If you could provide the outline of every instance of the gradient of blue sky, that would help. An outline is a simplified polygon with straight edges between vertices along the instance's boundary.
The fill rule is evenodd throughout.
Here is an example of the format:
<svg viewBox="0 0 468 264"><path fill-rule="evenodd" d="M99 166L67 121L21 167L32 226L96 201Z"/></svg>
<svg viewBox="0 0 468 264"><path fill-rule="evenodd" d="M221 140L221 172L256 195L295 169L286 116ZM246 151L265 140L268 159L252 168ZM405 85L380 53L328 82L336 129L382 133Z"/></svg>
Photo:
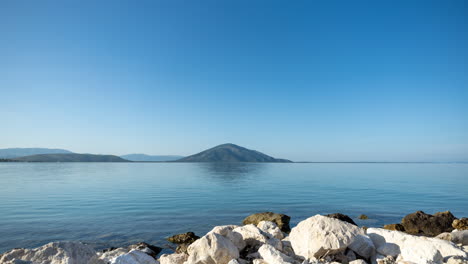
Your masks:
<svg viewBox="0 0 468 264"><path fill-rule="evenodd" d="M135 153L187 155L221 143L230 142L259 150L274 156L299 160L468 160L468 4L464 1L230 1L41 1L5 0L0 2L0 92L1 134L0 147L48 147L65 148L77 152L118 154Z"/></svg>

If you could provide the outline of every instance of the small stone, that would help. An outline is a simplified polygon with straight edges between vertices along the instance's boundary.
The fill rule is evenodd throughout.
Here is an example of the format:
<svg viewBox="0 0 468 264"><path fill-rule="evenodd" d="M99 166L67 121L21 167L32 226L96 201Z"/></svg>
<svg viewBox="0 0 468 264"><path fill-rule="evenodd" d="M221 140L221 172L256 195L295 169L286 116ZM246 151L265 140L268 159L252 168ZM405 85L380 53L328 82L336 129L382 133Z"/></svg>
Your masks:
<svg viewBox="0 0 468 264"><path fill-rule="evenodd" d="M196 236L193 232L188 232L186 233L178 234L167 238L168 241L175 244L190 244L192 243L200 237Z"/></svg>
<svg viewBox="0 0 468 264"><path fill-rule="evenodd" d="M456 219L452 222L452 226L454 229L461 230L468 230L468 218L464 217L460 219Z"/></svg>
<svg viewBox="0 0 468 264"><path fill-rule="evenodd" d="M369 219L367 215L363 214L362 213L359 217L359 219L364 220L365 220Z"/></svg>
<svg viewBox="0 0 468 264"><path fill-rule="evenodd" d="M271 212L262 212L264 213L259 213L253 214L245 218L242 223L246 225L250 224L257 225L262 221L268 221L273 222L279 227L281 231L289 233L291 229L289 225L290 220L289 216L283 214L279 214Z"/></svg>

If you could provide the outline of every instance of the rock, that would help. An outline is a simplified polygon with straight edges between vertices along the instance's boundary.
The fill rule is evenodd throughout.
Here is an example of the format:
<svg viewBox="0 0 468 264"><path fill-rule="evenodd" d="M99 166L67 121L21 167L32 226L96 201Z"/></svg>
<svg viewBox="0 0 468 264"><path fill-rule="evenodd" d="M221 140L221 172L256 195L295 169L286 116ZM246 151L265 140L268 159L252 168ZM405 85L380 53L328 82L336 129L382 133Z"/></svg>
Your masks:
<svg viewBox="0 0 468 264"><path fill-rule="evenodd" d="M265 261L266 260L260 259L253 259L252 263L255 264L270 264Z"/></svg>
<svg viewBox="0 0 468 264"><path fill-rule="evenodd" d="M348 246L349 250L350 249L359 255L367 259L373 255L375 254L375 247L372 241L368 236L364 235L356 235L353 240Z"/></svg>
<svg viewBox="0 0 468 264"><path fill-rule="evenodd" d="M396 255L396 253L401 255L402 260L418 263L442 263L443 259L450 256L458 256L465 257L468 255L453 244L446 241L434 238L413 236L399 231L393 231L377 228L369 228L367 231L368 236L370 237L374 244L378 253L385 254L392 252L391 255ZM379 252L386 248L387 252Z"/></svg>
<svg viewBox="0 0 468 264"><path fill-rule="evenodd" d="M346 222L336 219L320 215L316 215L300 222L297 226L292 229L289 237L292 246L296 255L306 258L306 259L319 258L326 254L334 254L344 252L348 245L352 243L354 239L357 235L364 235L363 230L356 226Z"/></svg>
<svg viewBox="0 0 468 264"><path fill-rule="evenodd" d="M358 260L354 260L350 262L348 263L350 264L367 264L367 262L361 259L356 259Z"/></svg>
<svg viewBox="0 0 468 264"><path fill-rule="evenodd" d="M144 242L139 242L139 243L131 245L127 248L130 249L127 251L130 251L134 249L141 251L151 256L156 259L158 254L162 251L162 248L148 244Z"/></svg>
<svg viewBox="0 0 468 264"><path fill-rule="evenodd" d="M328 217L338 219L342 221L344 221L357 226L357 225L349 216L339 213L333 213L335 214L331 214L325 215Z"/></svg>
<svg viewBox="0 0 468 264"><path fill-rule="evenodd" d="M188 255L183 253L176 253L174 254L164 254L160 256L159 260L160 264L183 264L187 259Z"/></svg>
<svg viewBox="0 0 468 264"><path fill-rule="evenodd" d="M262 221L257 224L257 227L265 233L269 235L270 238L284 239L284 236L282 232L279 228L274 222L266 221Z"/></svg>
<svg viewBox="0 0 468 264"><path fill-rule="evenodd" d="M175 252L179 254L183 253L186 254L187 254L187 251L189 244L179 244L176 249Z"/></svg>
<svg viewBox="0 0 468 264"><path fill-rule="evenodd" d="M29 262L33 264L67 264L71 263L76 264L104 264L104 261L99 259L94 249L86 245L79 242L52 242L40 247L32 249L14 249L5 253L0 256L0 263L5 263L9 262L14 263L27 263Z"/></svg>
<svg viewBox="0 0 468 264"><path fill-rule="evenodd" d="M188 260L184 263L191 264L227 264L230 260L239 258L239 253L238 249L230 240L219 234L215 233L210 233L200 238L194 242L189 246L187 251L189 255Z"/></svg>
<svg viewBox="0 0 468 264"><path fill-rule="evenodd" d="M255 246L259 246L267 242L268 239L267 234L252 224L248 224L250 225L241 226L236 228L231 232L240 234L242 238L246 245Z"/></svg>
<svg viewBox="0 0 468 264"><path fill-rule="evenodd" d="M348 259L348 261L352 261L357 259L357 258L356 254L352 251L353 250L347 249L345 253L345 255Z"/></svg>
<svg viewBox="0 0 468 264"><path fill-rule="evenodd" d="M430 236L436 236L441 233L446 232L450 232L453 230L452 223L456 219L449 211L443 212L439 212L433 215L427 214L421 211L416 212L408 215L403 218L402 223L404 227L406 232L410 234L414 234Z"/></svg>
<svg viewBox="0 0 468 264"><path fill-rule="evenodd" d="M401 224L387 224L389 225L384 225L384 227L382 228L389 230L400 231L404 232L405 230L404 226Z"/></svg>
<svg viewBox="0 0 468 264"><path fill-rule="evenodd" d="M363 214L362 213L359 217L359 219L364 220L365 220L369 219L367 215Z"/></svg>
<svg viewBox="0 0 468 264"><path fill-rule="evenodd" d="M442 233L435 237L437 238L445 240L450 241L456 244L467 245L468 245L468 230L464 230L462 231L448 232Z"/></svg>
<svg viewBox="0 0 468 264"><path fill-rule="evenodd" d="M238 260L236 259L232 259L232 260L227 263L229 264L240 264Z"/></svg>
<svg viewBox="0 0 468 264"><path fill-rule="evenodd" d="M448 264L468 264L468 259L459 257L451 257L447 259L445 263Z"/></svg>
<svg viewBox="0 0 468 264"><path fill-rule="evenodd" d="M109 263L114 259L119 256L125 254L129 252L129 249L127 248L109 248L111 249L107 249L100 253L98 253L99 259L103 260L105 263Z"/></svg>
<svg viewBox="0 0 468 264"><path fill-rule="evenodd" d="M294 261L295 260L279 251L272 246L267 244L263 244L259 249L258 252L263 259L269 264L280 264L293 263Z"/></svg>
<svg viewBox="0 0 468 264"><path fill-rule="evenodd" d="M246 244L243 239L242 235L238 233L232 231L236 228L240 228L242 226L232 225L227 225L223 226L217 226L212 229L208 234L212 233L216 233L221 235L228 239L237 247L239 251L245 248Z"/></svg>
<svg viewBox="0 0 468 264"><path fill-rule="evenodd" d="M385 256L378 254L377 254L375 259L376 260L371 263L380 264L395 264L395 259L393 257L389 256Z"/></svg>
<svg viewBox="0 0 468 264"><path fill-rule="evenodd" d="M468 230L468 218L464 218L466 217L460 219L456 219L452 222L452 226L454 229L461 230Z"/></svg>
<svg viewBox="0 0 468 264"><path fill-rule="evenodd" d="M152 257L144 252L137 250L131 250L131 251L125 254L119 256L110 262L110 264L159 264L159 262L157 261Z"/></svg>
<svg viewBox="0 0 468 264"><path fill-rule="evenodd" d="M169 242L177 244L190 244L192 243L200 237L196 236L193 232L186 232L188 233L179 234L172 236L166 239L169 241Z"/></svg>
<svg viewBox="0 0 468 264"><path fill-rule="evenodd" d="M243 220L243 224L246 225L250 224L257 225L262 221L268 221L273 222L279 227L281 231L286 232L290 232L290 225L289 227L290 217L288 216L283 214L279 214L271 212L262 212L264 213L259 213L253 214L247 217Z"/></svg>

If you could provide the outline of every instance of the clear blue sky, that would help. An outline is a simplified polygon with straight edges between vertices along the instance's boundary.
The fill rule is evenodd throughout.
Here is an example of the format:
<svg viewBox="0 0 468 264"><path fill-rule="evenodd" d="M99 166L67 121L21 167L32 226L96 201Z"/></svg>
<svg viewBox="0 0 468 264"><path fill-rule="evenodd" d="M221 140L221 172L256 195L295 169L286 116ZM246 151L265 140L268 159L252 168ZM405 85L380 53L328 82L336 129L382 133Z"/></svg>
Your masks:
<svg viewBox="0 0 468 264"><path fill-rule="evenodd" d="M298 160L468 160L468 3L464 1L242 1L156 1L41 1L5 0L0 2L0 147L44 147L65 148L76 152L118 154L135 153L188 155L218 144L229 142L259 150L273 156Z"/></svg>

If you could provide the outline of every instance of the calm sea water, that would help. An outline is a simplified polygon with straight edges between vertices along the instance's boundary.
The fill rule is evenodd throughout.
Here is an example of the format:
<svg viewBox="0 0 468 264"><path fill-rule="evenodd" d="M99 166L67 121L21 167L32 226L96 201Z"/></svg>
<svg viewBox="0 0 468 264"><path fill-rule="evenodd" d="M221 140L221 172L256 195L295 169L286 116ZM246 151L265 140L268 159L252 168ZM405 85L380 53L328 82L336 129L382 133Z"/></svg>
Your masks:
<svg viewBox="0 0 468 264"><path fill-rule="evenodd" d="M34 247L56 240L76 240L89 243L98 248L126 245L134 242L143 241L162 246L166 243L164 238L175 233L193 231L201 235L216 225L240 223L244 217L252 213L266 211L284 213L292 217L292 225L312 215L340 212L350 215L359 225L374 226L399 222L404 215L420 209L428 213L450 210L458 217L468 216L468 164L261 164L249 163L231 164L201 163L193 164L171 163L0 163L0 253L15 247ZM358 214L367 214L370 220L357 220Z"/></svg>

